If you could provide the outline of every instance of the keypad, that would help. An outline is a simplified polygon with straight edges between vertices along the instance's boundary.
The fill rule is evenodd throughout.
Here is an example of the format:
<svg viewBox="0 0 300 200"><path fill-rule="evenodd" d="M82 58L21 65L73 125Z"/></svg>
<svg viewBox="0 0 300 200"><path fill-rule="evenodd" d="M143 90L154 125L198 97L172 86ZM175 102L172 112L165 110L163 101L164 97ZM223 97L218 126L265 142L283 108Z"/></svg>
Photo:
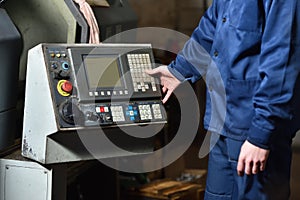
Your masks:
<svg viewBox="0 0 300 200"><path fill-rule="evenodd" d="M164 119L164 116L162 112L162 106L160 103L154 102L146 102L142 103L132 102L133 103L115 104L99 104L94 107L94 114L99 116L101 123L136 123L148 121L160 121Z"/></svg>
<svg viewBox="0 0 300 200"><path fill-rule="evenodd" d="M110 109L111 107L111 111L112 117L114 122L121 122L125 121L124 113L123 108L122 106L111 106Z"/></svg>
<svg viewBox="0 0 300 200"><path fill-rule="evenodd" d="M130 105L128 107L127 105L126 111L126 115L129 119L130 121L134 121L138 120L138 110L136 106Z"/></svg>
<svg viewBox="0 0 300 200"><path fill-rule="evenodd" d="M151 109L150 105L139 105L139 111L141 120L149 120L153 119L151 111Z"/></svg>
<svg viewBox="0 0 300 200"><path fill-rule="evenodd" d="M147 69L152 69L152 65L149 54L145 53L146 54L127 54L128 61L131 74L133 81L134 92L145 92L151 88L153 92L157 91L157 90L154 78L146 74L145 71Z"/></svg>
<svg viewBox="0 0 300 200"><path fill-rule="evenodd" d="M154 116L154 119L162 119L163 117L162 116L161 109L159 104L153 104L152 107L153 112Z"/></svg>

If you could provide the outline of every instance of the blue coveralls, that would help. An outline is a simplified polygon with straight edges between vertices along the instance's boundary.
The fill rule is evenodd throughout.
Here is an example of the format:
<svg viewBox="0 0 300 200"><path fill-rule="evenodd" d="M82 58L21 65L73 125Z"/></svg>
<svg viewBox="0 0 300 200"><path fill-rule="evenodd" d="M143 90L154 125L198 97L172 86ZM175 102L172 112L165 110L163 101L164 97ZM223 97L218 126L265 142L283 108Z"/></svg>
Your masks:
<svg viewBox="0 0 300 200"><path fill-rule="evenodd" d="M214 0L212 4L203 17L189 40L173 62L168 67L169 71L181 81L187 80L193 82L205 77L207 89L206 111L204 121L205 128L214 133L220 134L220 138L210 153L205 199L249 199L253 200L268 199L289 199L289 184L291 156L291 143L295 133L299 129L300 121L300 78L299 74L300 68L300 1L296 0ZM266 170L256 175L238 177L236 172L237 162L241 146L245 140L259 147L270 150ZM216 66L217 71L210 70L212 66ZM219 72L219 79L214 76Z"/></svg>

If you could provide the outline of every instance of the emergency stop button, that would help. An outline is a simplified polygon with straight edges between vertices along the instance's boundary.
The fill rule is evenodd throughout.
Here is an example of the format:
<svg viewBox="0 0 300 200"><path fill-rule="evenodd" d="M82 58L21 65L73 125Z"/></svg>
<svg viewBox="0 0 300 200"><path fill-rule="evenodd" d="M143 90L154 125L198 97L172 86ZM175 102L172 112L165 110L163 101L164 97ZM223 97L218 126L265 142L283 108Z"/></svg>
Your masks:
<svg viewBox="0 0 300 200"><path fill-rule="evenodd" d="M71 82L67 80L60 80L57 84L57 90L60 95L65 96L69 96L72 92L73 86Z"/></svg>
<svg viewBox="0 0 300 200"><path fill-rule="evenodd" d="M73 88L73 86L71 82L69 81L65 81L61 86L62 90L68 93L71 93Z"/></svg>

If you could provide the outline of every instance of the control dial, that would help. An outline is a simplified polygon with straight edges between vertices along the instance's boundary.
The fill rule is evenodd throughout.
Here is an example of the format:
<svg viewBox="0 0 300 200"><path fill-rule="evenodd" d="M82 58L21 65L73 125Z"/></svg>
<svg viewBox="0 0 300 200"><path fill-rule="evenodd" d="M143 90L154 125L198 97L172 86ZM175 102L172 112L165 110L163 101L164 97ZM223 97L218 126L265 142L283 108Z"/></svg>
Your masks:
<svg viewBox="0 0 300 200"><path fill-rule="evenodd" d="M83 123L84 117L82 112L76 104L71 101L73 100L68 100L64 102L59 106L59 113L63 120L69 124L74 125L82 125Z"/></svg>

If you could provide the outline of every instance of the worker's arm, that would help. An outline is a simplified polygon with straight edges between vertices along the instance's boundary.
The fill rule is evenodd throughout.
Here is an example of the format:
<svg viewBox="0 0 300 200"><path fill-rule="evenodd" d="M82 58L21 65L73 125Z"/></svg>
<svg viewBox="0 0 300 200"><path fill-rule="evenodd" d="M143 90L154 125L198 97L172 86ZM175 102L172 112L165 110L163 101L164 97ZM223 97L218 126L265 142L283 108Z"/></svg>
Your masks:
<svg viewBox="0 0 300 200"><path fill-rule="evenodd" d="M293 54L292 44L293 40L293 27L294 21L296 0L264 0L264 8L266 17L264 31L262 38L261 50L259 66L259 74L261 79L261 83L255 93L253 101L255 112L249 131L247 140L241 149L237 170L240 175L244 173L248 174L255 174L258 170L264 170L268 156L271 136L279 125L286 120L290 120L292 116L292 111L290 103L293 97L294 88L299 72L299 66L297 70L297 66L291 58Z"/></svg>

